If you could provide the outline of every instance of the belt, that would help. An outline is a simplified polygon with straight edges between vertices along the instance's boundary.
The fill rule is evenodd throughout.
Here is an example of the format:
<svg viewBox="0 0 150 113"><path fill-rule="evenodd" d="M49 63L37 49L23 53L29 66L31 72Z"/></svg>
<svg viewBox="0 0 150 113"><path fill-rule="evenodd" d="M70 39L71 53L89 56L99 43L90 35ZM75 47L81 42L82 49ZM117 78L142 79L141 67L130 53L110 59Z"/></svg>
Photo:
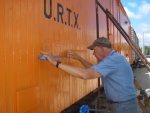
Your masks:
<svg viewBox="0 0 150 113"><path fill-rule="evenodd" d="M135 98L133 98L125 101L121 101L117 102L110 100L106 101L110 104L112 104L123 103L129 101L135 100Z"/></svg>
<svg viewBox="0 0 150 113"><path fill-rule="evenodd" d="M106 101L110 104L116 104L120 102L115 102L110 100Z"/></svg>

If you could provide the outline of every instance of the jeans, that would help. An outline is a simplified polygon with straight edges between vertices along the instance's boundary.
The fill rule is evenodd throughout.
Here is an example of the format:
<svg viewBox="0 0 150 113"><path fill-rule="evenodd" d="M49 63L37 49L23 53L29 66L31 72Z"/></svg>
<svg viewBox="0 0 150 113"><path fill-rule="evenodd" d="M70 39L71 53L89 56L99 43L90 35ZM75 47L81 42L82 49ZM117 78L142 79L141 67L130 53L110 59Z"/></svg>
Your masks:
<svg viewBox="0 0 150 113"><path fill-rule="evenodd" d="M112 112L113 113L139 113L139 107L136 99L132 99L127 101L122 102L114 103L109 104L110 109Z"/></svg>

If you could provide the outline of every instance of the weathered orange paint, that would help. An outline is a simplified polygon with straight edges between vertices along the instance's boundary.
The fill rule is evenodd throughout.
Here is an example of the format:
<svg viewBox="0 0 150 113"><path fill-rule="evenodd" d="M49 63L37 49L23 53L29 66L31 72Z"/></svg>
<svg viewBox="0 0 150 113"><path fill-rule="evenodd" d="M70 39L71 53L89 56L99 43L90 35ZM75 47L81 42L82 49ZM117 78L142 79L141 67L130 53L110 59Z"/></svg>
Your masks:
<svg viewBox="0 0 150 113"><path fill-rule="evenodd" d="M97 80L83 80L73 77L51 65L45 61L41 61L37 58L40 56L40 51L47 51L52 52L53 55L66 55L67 50L72 50L76 52L83 57L92 62L96 64L96 60L93 56L91 51L86 49L88 45L92 43L96 38L96 25L95 0L53 0L53 14L51 19L46 18L44 14L44 0L0 0L0 46L0 63L1 61L0 70L0 113L58 113L78 100L90 92L97 88ZM117 30L110 21L109 28L110 39L113 45L113 48L120 52L124 55L129 52L129 47L125 40L120 36ZM105 0L102 4L110 10L115 17L121 24L123 26L125 21L129 21L127 17L122 13L121 6L116 4L113 0ZM107 36L106 16L99 7L99 36ZM57 12L58 2L63 8L64 12L63 17L64 23L61 22L61 16L60 18L60 22L57 22ZM62 57L61 61L65 63L82 67L80 63L74 60L63 58ZM74 12L78 15L78 28L73 26L75 21ZM72 24L68 25L68 13L66 10L67 8L71 9L70 18L71 23ZM51 0L46 0L47 2L46 6L47 14L49 14L49 1ZM128 33L128 28L131 26L128 23L128 27L124 28ZM62 9L59 7L61 12Z"/></svg>

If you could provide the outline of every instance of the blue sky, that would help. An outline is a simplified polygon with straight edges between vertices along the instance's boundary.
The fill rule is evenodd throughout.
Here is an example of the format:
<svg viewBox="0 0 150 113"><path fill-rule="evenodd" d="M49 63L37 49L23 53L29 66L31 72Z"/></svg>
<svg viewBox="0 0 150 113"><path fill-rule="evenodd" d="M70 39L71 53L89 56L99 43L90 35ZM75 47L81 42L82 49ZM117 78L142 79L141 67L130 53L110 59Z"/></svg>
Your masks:
<svg viewBox="0 0 150 113"><path fill-rule="evenodd" d="M136 32L139 39L140 45L141 48L143 46L143 42L142 38L144 33L144 45L146 46L150 46L150 0L121 0L122 4L124 7L131 22L131 26L133 27Z"/></svg>

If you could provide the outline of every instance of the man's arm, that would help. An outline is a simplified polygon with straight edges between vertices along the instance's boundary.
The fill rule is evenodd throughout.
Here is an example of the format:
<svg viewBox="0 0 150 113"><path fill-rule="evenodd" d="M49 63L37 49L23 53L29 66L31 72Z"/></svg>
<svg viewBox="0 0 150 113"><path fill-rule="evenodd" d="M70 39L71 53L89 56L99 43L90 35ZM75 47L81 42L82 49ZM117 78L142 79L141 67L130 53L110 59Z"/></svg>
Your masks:
<svg viewBox="0 0 150 113"><path fill-rule="evenodd" d="M59 66L59 68L65 71L66 72L67 72L72 75L79 78L86 79L94 79L100 77L100 74L95 70L90 68L84 69L72 66L61 63Z"/></svg>
<svg viewBox="0 0 150 113"><path fill-rule="evenodd" d="M84 67L88 68L92 66L94 64L92 64L84 59L82 57L75 53L71 51L70 52L69 50L67 55L70 59L71 58L75 59L81 62Z"/></svg>
<svg viewBox="0 0 150 113"><path fill-rule="evenodd" d="M58 68L59 68L68 73L76 77L84 79L92 79L100 77L100 74L95 70L90 68L84 69L77 67L76 67L62 63L61 62L58 66ZM52 55L46 53L45 55L45 52L41 53L47 58L49 62L55 66L57 65L57 61L52 57Z"/></svg>

